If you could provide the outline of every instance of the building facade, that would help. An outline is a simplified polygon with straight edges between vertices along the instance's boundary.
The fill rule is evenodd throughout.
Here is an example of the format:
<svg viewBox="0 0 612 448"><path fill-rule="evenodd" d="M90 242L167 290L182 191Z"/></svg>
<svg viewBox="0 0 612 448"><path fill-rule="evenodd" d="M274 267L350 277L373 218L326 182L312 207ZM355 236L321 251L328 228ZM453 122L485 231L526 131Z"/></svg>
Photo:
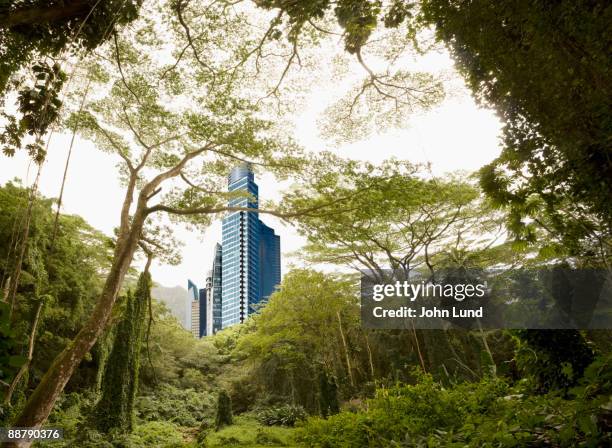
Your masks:
<svg viewBox="0 0 612 448"><path fill-rule="evenodd" d="M211 336L223 328L243 322L265 302L281 282L280 238L273 229L262 222L257 214L259 192L252 169L249 165L243 164L234 168L228 176L228 191L237 193L228 202L228 206L240 209L227 214L222 220L222 244L216 243L212 269L207 273L205 288L198 289L194 282L188 279L187 312L184 325L196 337Z"/></svg>
<svg viewBox="0 0 612 448"><path fill-rule="evenodd" d="M259 296L259 220L256 212L237 211L229 214L222 221L222 328L245 321L249 311L249 300ZM258 188L254 180L254 175L247 165L240 165L233 169L228 177L228 191L245 193L250 196L235 197L228 202L227 206L258 209Z"/></svg>
<svg viewBox="0 0 612 448"><path fill-rule="evenodd" d="M199 303L199 290L196 284L190 280L188 280L188 285L187 304L186 311L187 309L186 323L185 327L195 335L193 336L199 337L199 316L200 312Z"/></svg>
<svg viewBox="0 0 612 448"><path fill-rule="evenodd" d="M280 282L280 238L275 234L273 229L265 225L259 218L258 213L245 210L238 210L227 214L222 223L222 263L221 276L222 284L221 327L225 328L234 324L244 322L249 315L256 311L262 301L266 300ZM259 192L251 167L247 164L241 164L233 169L228 177L228 191L239 193L228 202L228 206L246 209L257 209Z"/></svg>
<svg viewBox="0 0 612 448"><path fill-rule="evenodd" d="M200 338L207 335L206 331L208 316L207 292L206 288L201 288L199 291L199 326L198 337Z"/></svg>
<svg viewBox="0 0 612 448"><path fill-rule="evenodd" d="M210 270L206 279L206 328L203 335L210 335L214 334L222 328L222 308L222 247L218 242L215 247L215 255L213 260L212 269Z"/></svg>
<svg viewBox="0 0 612 448"><path fill-rule="evenodd" d="M200 338L200 304L199 300L191 302L191 332L195 338Z"/></svg>
<svg viewBox="0 0 612 448"><path fill-rule="evenodd" d="M269 227L260 221L259 252L259 262L260 266L259 273L259 293L260 301L266 301L280 283L281 279L280 241L280 236L276 235L273 229Z"/></svg>
<svg viewBox="0 0 612 448"><path fill-rule="evenodd" d="M193 321L192 310L192 303L198 301L199 297L199 292L198 288L196 284L190 280L187 280L187 297L185 297L185 316L183 320L183 324L187 330L191 331Z"/></svg>

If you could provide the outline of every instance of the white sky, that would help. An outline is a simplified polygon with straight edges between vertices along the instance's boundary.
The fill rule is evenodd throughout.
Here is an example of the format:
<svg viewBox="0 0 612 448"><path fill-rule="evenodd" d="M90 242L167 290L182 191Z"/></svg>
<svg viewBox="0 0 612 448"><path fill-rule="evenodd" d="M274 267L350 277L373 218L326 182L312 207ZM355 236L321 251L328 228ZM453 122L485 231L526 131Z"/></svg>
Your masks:
<svg viewBox="0 0 612 448"><path fill-rule="evenodd" d="M319 96L314 96L303 113L299 114L295 123L295 138L308 150L332 150L340 155L351 158L379 162L392 156L413 162L430 162L434 175L456 170L473 171L497 156L500 151L498 137L501 124L492 111L478 108L464 87L454 82L456 92L430 111L410 118L407 128L373 136L360 142L335 147L319 137L316 122L327 103L325 90L318 89ZM117 178L117 157L97 150L91 142L76 138L64 198L63 212L82 216L94 227L110 235L117 225L123 192ZM177 266L154 264L152 271L154 281L165 286L186 286L188 277L201 287L212 262L214 244L221 239L221 222L216 222L203 234L196 234L177 226L176 236L185 243L182 263ZM50 143L47 161L44 165L40 183L40 192L47 197L58 197L70 135L54 134ZM0 185L17 176L31 184L36 170L22 150L12 159L0 154ZM283 274L291 264L300 262L286 255L301 248L303 241L292 228L284 225L272 217L262 215L262 220L273 227L281 237ZM279 185L272 177L257 178L261 200L275 199L280 196ZM452 65L449 55L437 54L424 63L439 69L450 69ZM332 82L326 92L332 93L337 87Z"/></svg>

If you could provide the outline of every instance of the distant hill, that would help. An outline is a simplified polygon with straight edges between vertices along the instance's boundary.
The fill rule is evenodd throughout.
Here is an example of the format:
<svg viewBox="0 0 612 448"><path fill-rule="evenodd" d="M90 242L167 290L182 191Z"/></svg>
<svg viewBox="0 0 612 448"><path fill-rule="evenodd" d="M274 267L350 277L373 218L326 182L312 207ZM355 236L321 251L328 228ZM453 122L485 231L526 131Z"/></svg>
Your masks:
<svg viewBox="0 0 612 448"><path fill-rule="evenodd" d="M152 289L152 297L166 304L172 313L182 324L185 328L187 325L187 303L186 299L187 295L187 290L181 286L167 287L160 285L155 285Z"/></svg>

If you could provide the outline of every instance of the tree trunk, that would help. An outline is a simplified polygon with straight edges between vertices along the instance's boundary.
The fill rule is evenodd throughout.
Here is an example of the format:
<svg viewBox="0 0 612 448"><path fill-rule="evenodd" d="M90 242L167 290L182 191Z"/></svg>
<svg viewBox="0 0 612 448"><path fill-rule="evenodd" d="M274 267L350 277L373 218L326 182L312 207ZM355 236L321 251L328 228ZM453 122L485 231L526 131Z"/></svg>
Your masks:
<svg viewBox="0 0 612 448"><path fill-rule="evenodd" d="M11 321L16 303L16 297L24 258L29 238L30 225L39 182L43 165L41 162L38 166L37 175L31 189L23 227L23 236L17 250L14 271L10 278L8 294L7 299L10 305L9 316L9 321Z"/></svg>
<svg viewBox="0 0 612 448"><path fill-rule="evenodd" d="M427 371L423 356L421 351L417 333L413 322L411 321L412 328L412 332L414 337L415 343L415 345L419 359L421 366L424 372L428 372Z"/></svg>
<svg viewBox="0 0 612 448"><path fill-rule="evenodd" d="M374 381L375 377L375 371L373 362L373 358L371 349L368 336L367 331L364 331L364 336L366 344L367 354L368 352L368 358L370 370L371 377Z"/></svg>
<svg viewBox="0 0 612 448"><path fill-rule="evenodd" d="M11 281L11 277L9 276L3 286L2 299L3 302L7 302L8 300L9 290L9 286Z"/></svg>
<svg viewBox="0 0 612 448"><path fill-rule="evenodd" d="M496 366L491 349L490 349L485 332L483 331L482 326L480 320L478 320L478 326L479 330L483 343L484 347L486 351L490 361L490 372L488 372L491 376L495 378L497 371Z"/></svg>
<svg viewBox="0 0 612 448"><path fill-rule="evenodd" d="M145 217L144 211L137 211L128 233L121 235L118 239L113 262L98 303L89 319L68 347L63 350L56 358L27 402L19 417L12 424L17 427L40 427L47 419L56 401L75 370L106 327L122 283L130 265L137 247ZM19 442L7 445L11 447L29 447L32 442Z"/></svg>
<svg viewBox="0 0 612 448"><path fill-rule="evenodd" d="M29 340L28 357L26 362L22 365L19 371L11 383L5 398L4 403L10 407L12 396L16 389L23 376L28 370L33 357L34 346L35 342L37 329L40 316L41 312L44 302L40 301L37 307L32 325L31 333Z"/></svg>
<svg viewBox="0 0 612 448"><path fill-rule="evenodd" d="M339 326L339 329L344 350L347 365L347 369L351 385L353 388L355 385L352 370L352 366L350 360L347 344L342 325L341 317L339 311L336 313Z"/></svg>

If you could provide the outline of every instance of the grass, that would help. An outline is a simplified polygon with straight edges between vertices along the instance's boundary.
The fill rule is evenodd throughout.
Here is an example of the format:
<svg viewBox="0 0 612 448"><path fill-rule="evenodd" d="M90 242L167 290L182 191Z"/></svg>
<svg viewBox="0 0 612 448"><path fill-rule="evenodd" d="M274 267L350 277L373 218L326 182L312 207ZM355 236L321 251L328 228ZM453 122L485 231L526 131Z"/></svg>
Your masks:
<svg viewBox="0 0 612 448"><path fill-rule="evenodd" d="M294 431L293 428L277 426L263 426L251 416L238 416L234 418L234 424L223 428L217 432L211 432L206 439L206 448L213 448L232 447L251 448L288 447L299 447L293 439Z"/></svg>

